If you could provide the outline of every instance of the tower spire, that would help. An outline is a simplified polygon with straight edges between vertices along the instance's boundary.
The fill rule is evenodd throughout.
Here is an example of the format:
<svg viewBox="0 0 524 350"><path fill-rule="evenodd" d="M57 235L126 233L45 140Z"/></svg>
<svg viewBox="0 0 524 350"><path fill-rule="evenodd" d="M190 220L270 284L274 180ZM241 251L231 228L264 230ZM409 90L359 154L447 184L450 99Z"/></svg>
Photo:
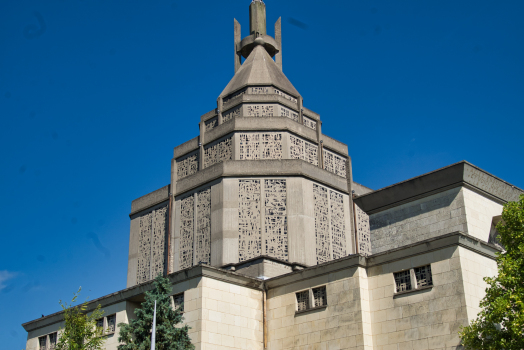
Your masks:
<svg viewBox="0 0 524 350"><path fill-rule="evenodd" d="M235 42L235 73L240 69L241 63L241 56L247 59L256 46L263 46L265 50L271 57L275 57L278 67L282 70L282 57L280 53L281 49L281 24L280 17L275 26L276 40L267 34L266 25L266 4L261 0L252 0L252 1L249 7L250 23L250 35L240 40L240 24L234 19L234 30L235 34L234 38Z"/></svg>

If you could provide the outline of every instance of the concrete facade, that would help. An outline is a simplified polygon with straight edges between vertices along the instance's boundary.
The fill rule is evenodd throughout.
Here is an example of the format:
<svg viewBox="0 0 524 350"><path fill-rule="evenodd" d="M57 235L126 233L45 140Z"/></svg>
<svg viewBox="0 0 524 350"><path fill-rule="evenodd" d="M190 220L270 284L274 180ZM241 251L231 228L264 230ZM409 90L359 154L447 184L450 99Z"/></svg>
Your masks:
<svg viewBox="0 0 524 350"><path fill-rule="evenodd" d="M497 242L493 226L499 219L504 203L517 199L524 191L464 161L434 171L375 191L353 181L351 159L346 145L323 134L320 115L304 107L302 97L282 71L282 36L279 18L274 39L266 33L265 4L259 0L253 0L250 6L250 36L240 39L240 23L234 20L235 74L218 98L216 107L199 118L199 135L175 147L171 161L171 183L131 203L127 288L92 301L89 305L88 313L100 304L105 312L103 325L127 323L144 300L144 293L153 287L151 280L159 273L166 275L172 284L173 305L184 300L184 322L191 327L189 334L196 349L331 349L395 350L406 349L461 349L458 329L476 317L486 287L483 277L496 275L496 254L503 248L487 242ZM43 350L39 338L52 339L63 323L63 314L59 312L22 324L28 333L27 350ZM107 327L105 349L117 349L119 328Z"/></svg>

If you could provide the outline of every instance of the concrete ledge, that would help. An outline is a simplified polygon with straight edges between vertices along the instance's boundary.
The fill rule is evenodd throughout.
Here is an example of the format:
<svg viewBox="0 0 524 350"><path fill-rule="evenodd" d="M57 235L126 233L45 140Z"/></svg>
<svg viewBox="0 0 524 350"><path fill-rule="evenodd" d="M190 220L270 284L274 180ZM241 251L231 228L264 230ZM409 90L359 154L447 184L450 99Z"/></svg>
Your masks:
<svg viewBox="0 0 524 350"><path fill-rule="evenodd" d="M290 176L299 176L304 177L346 193L348 193L347 180L328 171L308 163L302 160L240 160L238 161L230 160L215 164L196 173L179 180L177 183L175 197L217 179L224 177L267 177Z"/></svg>
<svg viewBox="0 0 524 350"><path fill-rule="evenodd" d="M212 118L217 116L219 114L215 113L218 111L215 109L212 110L204 114L200 117L200 121L203 122L208 120Z"/></svg>
<svg viewBox="0 0 524 350"><path fill-rule="evenodd" d="M500 203L504 203L511 200L517 200L520 194L524 191L504 181L465 161L462 161L451 165L387 187L368 193L362 195L354 199L361 209L370 214L376 213L394 206L447 190L448 189L460 186L466 186L491 198Z"/></svg>
<svg viewBox="0 0 524 350"><path fill-rule="evenodd" d="M169 199L170 185L165 186L152 192L132 201L131 207L131 211L130 215L132 215L143 210L154 206Z"/></svg>
<svg viewBox="0 0 524 350"><path fill-rule="evenodd" d="M199 136L196 137L180 145L175 147L174 150L174 159L178 158L199 148L198 144L199 142Z"/></svg>

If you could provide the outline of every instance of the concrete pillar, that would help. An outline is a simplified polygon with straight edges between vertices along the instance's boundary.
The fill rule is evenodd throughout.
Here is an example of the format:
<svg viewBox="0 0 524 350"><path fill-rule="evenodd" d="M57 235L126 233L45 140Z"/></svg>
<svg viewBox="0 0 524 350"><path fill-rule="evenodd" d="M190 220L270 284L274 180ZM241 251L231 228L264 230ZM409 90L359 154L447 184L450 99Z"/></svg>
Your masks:
<svg viewBox="0 0 524 350"><path fill-rule="evenodd" d="M286 179L287 185L287 202L288 236L289 262L295 262L310 265L316 265L316 248L315 225L313 182L302 178L294 177Z"/></svg>
<svg viewBox="0 0 524 350"><path fill-rule="evenodd" d="M223 101L222 97L219 97L217 100L217 113L218 125L221 125L223 122L223 114L222 116L223 108Z"/></svg>
<svg viewBox="0 0 524 350"><path fill-rule="evenodd" d="M239 231L238 228L238 179L228 179L226 178L211 187L211 265L219 267L231 263L238 263L238 258Z"/></svg>
<svg viewBox="0 0 524 350"><path fill-rule="evenodd" d="M174 232L172 245L173 255L173 262L172 264L173 268L173 272L180 270L180 240L181 222L180 218L181 212L181 200L179 199L175 201L174 210L175 213L174 218L174 226L173 230Z"/></svg>
<svg viewBox="0 0 524 350"><path fill-rule="evenodd" d="M241 36L241 26L238 21L234 18L234 61L235 73L237 72L241 65L241 56L238 52L239 48L240 48Z"/></svg>
<svg viewBox="0 0 524 350"><path fill-rule="evenodd" d="M349 195L348 201L350 222L348 227L350 228L348 233L350 237L348 237L348 245L351 239L353 249L350 252L348 249L348 254L357 254L357 241L356 236L355 217L353 201L352 184L353 184L352 175L352 166L351 157L346 158L346 176Z"/></svg>
<svg viewBox="0 0 524 350"><path fill-rule="evenodd" d="M251 2L249 9L250 19L250 33L251 35L255 34L255 37L261 35L266 35L266 10L265 5L261 0L256 0Z"/></svg>
<svg viewBox="0 0 524 350"><path fill-rule="evenodd" d="M278 49L279 51L275 56L275 61L278 67L282 70L282 46L281 25L281 17L279 17L279 18L275 24L275 39L278 45Z"/></svg>

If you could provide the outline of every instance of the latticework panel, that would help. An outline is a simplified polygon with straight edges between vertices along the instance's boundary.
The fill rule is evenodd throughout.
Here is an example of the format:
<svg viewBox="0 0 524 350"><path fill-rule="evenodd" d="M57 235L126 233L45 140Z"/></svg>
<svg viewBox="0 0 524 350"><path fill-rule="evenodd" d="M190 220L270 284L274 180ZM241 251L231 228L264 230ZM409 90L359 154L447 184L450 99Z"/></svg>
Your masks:
<svg viewBox="0 0 524 350"><path fill-rule="evenodd" d="M152 223L152 212L150 212L139 217L139 223L138 259L137 274L137 284L142 283L150 280L151 258L151 245Z"/></svg>
<svg viewBox="0 0 524 350"><path fill-rule="evenodd" d="M232 141L231 137L223 140L211 146L208 146L204 151L204 163L203 167L206 168L214 164L221 162L225 160L232 160Z"/></svg>
<svg viewBox="0 0 524 350"><path fill-rule="evenodd" d="M345 158L339 156L334 153L324 149L323 156L324 154L324 169L325 169L339 176L346 178L346 162Z"/></svg>
<svg viewBox="0 0 524 350"><path fill-rule="evenodd" d="M247 90L246 88L245 88L223 99L223 103L226 103L239 97L245 94Z"/></svg>
<svg viewBox="0 0 524 350"><path fill-rule="evenodd" d="M414 269L415 276L417 284L417 288L419 288L425 286L429 286L433 285L432 280L431 266L429 265L428 265L420 267Z"/></svg>
<svg viewBox="0 0 524 350"><path fill-rule="evenodd" d="M274 179L266 179L264 185L264 191L265 199L264 203L265 215L265 254L283 260L288 260L288 242L287 229L286 206L287 195L286 192L286 180Z"/></svg>
<svg viewBox="0 0 524 350"><path fill-rule="evenodd" d="M327 189L321 186L314 184L313 190L314 196L315 222L316 248L317 264L323 263L331 260L330 247L329 220L329 214L328 193Z"/></svg>
<svg viewBox="0 0 524 350"><path fill-rule="evenodd" d="M177 161L177 175L178 179L180 179L193 174L197 172L198 170L198 153L191 154L193 155L188 156L184 159L179 161Z"/></svg>
<svg viewBox="0 0 524 350"><path fill-rule="evenodd" d="M297 102L297 99L283 92L278 89L274 89L274 93L283 97L286 99L295 103Z"/></svg>
<svg viewBox="0 0 524 350"><path fill-rule="evenodd" d="M240 140L239 147L240 152L239 156L240 160L276 159L281 159L283 151L282 134L280 133L244 133L239 135Z"/></svg>
<svg viewBox="0 0 524 350"><path fill-rule="evenodd" d="M410 270L394 273L394 278L396 286L396 292L398 292L407 291L412 289L410 274Z"/></svg>
<svg viewBox="0 0 524 350"><path fill-rule="evenodd" d="M312 291L313 295L314 307L326 306L327 304L327 297L326 286L321 286L323 287L313 288Z"/></svg>
<svg viewBox="0 0 524 350"><path fill-rule="evenodd" d="M250 117L270 117L274 116L274 106L272 105L260 104L251 104L246 106L247 110L247 116Z"/></svg>
<svg viewBox="0 0 524 350"><path fill-rule="evenodd" d="M205 131L209 131L213 129L218 126L218 118L216 117L210 119L205 122Z"/></svg>
<svg viewBox="0 0 524 350"><path fill-rule="evenodd" d="M260 180L239 180L239 261L244 261L262 254L261 237L261 184Z"/></svg>
<svg viewBox="0 0 524 350"><path fill-rule="evenodd" d="M281 107L280 108L281 116L289 118L297 122L299 121L299 114L287 108Z"/></svg>
<svg viewBox="0 0 524 350"><path fill-rule="evenodd" d="M346 256L346 240L345 225L344 210L343 195L339 193L330 190L330 205L331 209L330 218L331 235L332 243L333 255L333 259L338 259Z"/></svg>
<svg viewBox="0 0 524 350"><path fill-rule="evenodd" d="M168 226L168 205L157 209L152 212L152 228L151 255L151 278L155 278L159 273L163 273L164 269L165 253L165 239Z"/></svg>
<svg viewBox="0 0 524 350"><path fill-rule="evenodd" d="M196 233L194 245L195 249L194 250L195 258L196 262L204 262L210 264L211 236L211 189L207 189L197 193L197 212Z"/></svg>
<svg viewBox="0 0 524 350"><path fill-rule="evenodd" d="M307 291L298 292L296 293L297 303L297 311L303 311L309 309L309 290L305 290Z"/></svg>
<svg viewBox="0 0 524 350"><path fill-rule="evenodd" d="M236 107L236 108L226 111L226 112L222 114L223 122L225 122L231 119L239 117L240 115L241 108L240 107Z"/></svg>
<svg viewBox="0 0 524 350"><path fill-rule="evenodd" d="M193 249L194 227L194 198L192 195L181 200L180 227L180 238L179 259L179 263L180 269L184 269L193 266Z"/></svg>
<svg viewBox="0 0 524 350"><path fill-rule="evenodd" d="M301 159L306 161L314 165L318 166L318 147L314 144L297 137L290 135L290 157L293 159Z"/></svg>
<svg viewBox="0 0 524 350"><path fill-rule="evenodd" d="M371 250L370 233L369 216L357 205L355 205L356 228L357 230L358 245L359 253L365 255L371 255Z"/></svg>
<svg viewBox="0 0 524 350"><path fill-rule="evenodd" d="M283 151L282 140L282 134L278 133L262 133L261 136L261 153L262 151L261 158L264 159L281 159Z"/></svg>
<svg viewBox="0 0 524 350"><path fill-rule="evenodd" d="M317 122L314 120L305 116L303 116L303 125L314 130L316 130L317 126Z"/></svg>
<svg viewBox="0 0 524 350"><path fill-rule="evenodd" d="M269 87L265 87L261 86L263 87L250 87L249 89L249 93L252 94L268 94L269 92Z"/></svg>

